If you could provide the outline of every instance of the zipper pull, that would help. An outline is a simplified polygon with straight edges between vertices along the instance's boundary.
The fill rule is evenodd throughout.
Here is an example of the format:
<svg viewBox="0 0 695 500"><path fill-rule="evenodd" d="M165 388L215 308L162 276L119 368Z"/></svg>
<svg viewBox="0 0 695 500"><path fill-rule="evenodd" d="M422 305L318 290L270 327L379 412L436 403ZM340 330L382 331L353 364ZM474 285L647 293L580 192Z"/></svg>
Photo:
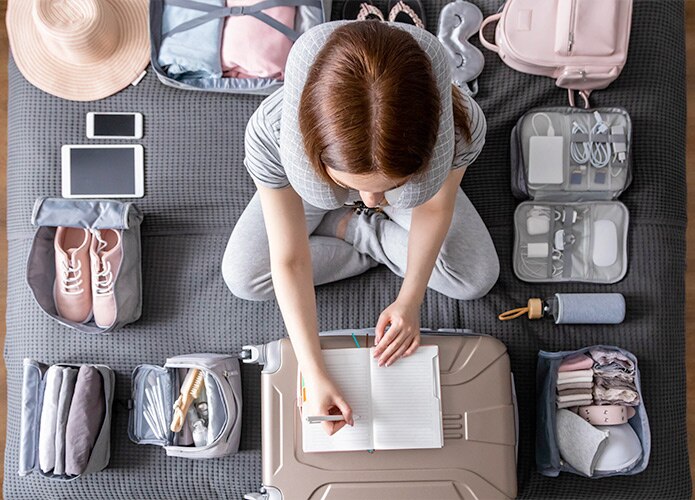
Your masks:
<svg viewBox="0 0 695 500"><path fill-rule="evenodd" d="M568 53L571 53L573 45L574 39L574 33L572 32L571 31L569 35L568 46Z"/></svg>

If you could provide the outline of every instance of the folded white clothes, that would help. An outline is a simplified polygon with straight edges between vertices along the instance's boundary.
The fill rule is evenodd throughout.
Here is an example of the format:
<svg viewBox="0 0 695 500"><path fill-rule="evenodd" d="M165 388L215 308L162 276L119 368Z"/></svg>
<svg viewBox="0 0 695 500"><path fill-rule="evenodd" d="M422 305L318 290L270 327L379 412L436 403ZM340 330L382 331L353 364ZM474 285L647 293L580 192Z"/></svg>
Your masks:
<svg viewBox="0 0 695 500"><path fill-rule="evenodd" d="M39 431L39 464L40 468L44 473L53 470L55 463L55 437L58 405L62 380L63 371L62 367L56 366L51 366L47 371L45 377L45 384Z"/></svg>
<svg viewBox="0 0 695 500"><path fill-rule="evenodd" d="M557 385L558 389L562 388L563 386L568 384L583 383L589 383L593 382L593 375L585 375L581 376L577 376L573 378L566 378L562 380L563 381L558 380ZM573 373L571 372L564 372L567 373Z"/></svg>
<svg viewBox="0 0 695 500"><path fill-rule="evenodd" d="M590 394L569 394L567 395L558 395L556 399L559 402L565 402L580 401L588 399L592 399Z"/></svg>
<svg viewBox="0 0 695 500"><path fill-rule="evenodd" d="M556 407L559 409L575 408L578 407L592 405L593 401L592 397L585 400L575 401L560 402L556 402Z"/></svg>
<svg viewBox="0 0 695 500"><path fill-rule="evenodd" d="M569 379L573 379L579 377L589 377L593 378L594 373L592 369L586 369L584 370L580 370L559 372L557 377L558 383L565 381Z"/></svg>

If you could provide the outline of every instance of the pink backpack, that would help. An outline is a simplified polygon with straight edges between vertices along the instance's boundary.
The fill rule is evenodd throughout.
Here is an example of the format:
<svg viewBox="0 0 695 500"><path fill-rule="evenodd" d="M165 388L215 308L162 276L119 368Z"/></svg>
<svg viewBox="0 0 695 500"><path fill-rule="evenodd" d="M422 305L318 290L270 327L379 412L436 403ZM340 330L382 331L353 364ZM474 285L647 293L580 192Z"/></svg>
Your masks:
<svg viewBox="0 0 695 500"><path fill-rule="evenodd" d="M507 65L522 72L555 78L557 86L568 89L570 105L574 106L574 91L578 91L588 109L590 91L604 88L617 78L626 62L632 15L632 0L507 0L501 11L485 19L480 30L480 41L487 48L497 53ZM494 43L487 41L482 33L485 26L497 20Z"/></svg>

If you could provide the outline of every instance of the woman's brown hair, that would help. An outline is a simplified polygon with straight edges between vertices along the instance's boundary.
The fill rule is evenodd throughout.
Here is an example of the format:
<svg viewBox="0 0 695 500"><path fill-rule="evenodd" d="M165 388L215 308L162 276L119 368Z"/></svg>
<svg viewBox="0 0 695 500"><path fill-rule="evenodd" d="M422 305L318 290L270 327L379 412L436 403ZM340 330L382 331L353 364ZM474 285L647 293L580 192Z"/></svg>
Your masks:
<svg viewBox="0 0 695 500"><path fill-rule="evenodd" d="M347 24L336 29L318 54L309 72L299 105L299 124L309 161L325 179L329 179L325 167L355 174L381 173L390 178L402 178L414 174L428 166L437 137L441 108L439 91L429 58L413 37L405 31L377 21L366 21ZM457 88L452 87L454 123L464 138L470 141L470 126L467 112Z"/></svg>

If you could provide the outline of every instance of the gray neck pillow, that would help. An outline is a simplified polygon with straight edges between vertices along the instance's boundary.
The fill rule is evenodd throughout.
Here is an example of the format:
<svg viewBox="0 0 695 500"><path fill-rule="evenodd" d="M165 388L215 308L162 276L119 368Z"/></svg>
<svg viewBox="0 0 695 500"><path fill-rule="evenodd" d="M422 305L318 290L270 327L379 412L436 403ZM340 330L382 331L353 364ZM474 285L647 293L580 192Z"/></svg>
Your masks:
<svg viewBox="0 0 695 500"><path fill-rule="evenodd" d="M289 181L296 192L307 202L316 207L328 210L340 208L348 199L349 191L322 179L310 163L305 151L298 121L298 110L301 96L308 73L317 55L335 29L352 21L336 21L319 25L304 33L295 43L288 57L283 94L282 125L280 132L280 156ZM438 135L429 166L420 173L412 177L396 195L388 198L390 205L399 208L411 208L423 204L438 192L451 169L455 142L452 104L451 75L446 52L436 37L425 30L402 23L388 23L410 33L430 59L440 94L441 114Z"/></svg>

